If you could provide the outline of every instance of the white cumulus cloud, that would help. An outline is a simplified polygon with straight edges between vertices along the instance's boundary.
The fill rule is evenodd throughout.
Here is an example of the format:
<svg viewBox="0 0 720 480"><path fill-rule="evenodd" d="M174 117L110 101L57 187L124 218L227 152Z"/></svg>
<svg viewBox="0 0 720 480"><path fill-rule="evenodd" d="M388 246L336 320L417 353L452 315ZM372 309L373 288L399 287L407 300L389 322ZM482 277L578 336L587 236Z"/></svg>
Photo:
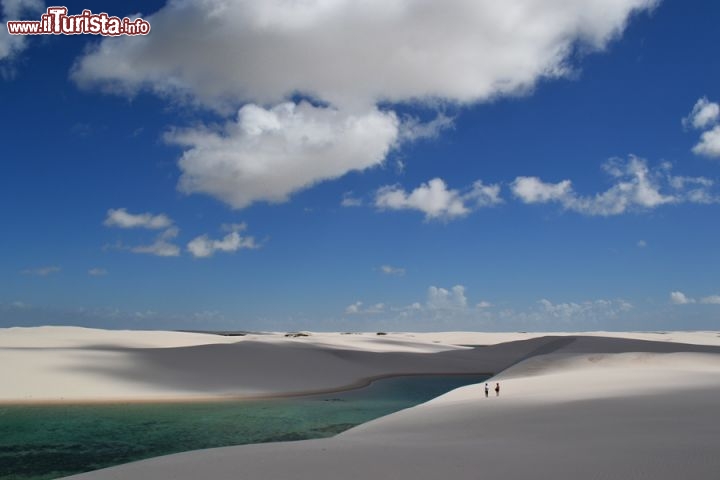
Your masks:
<svg viewBox="0 0 720 480"><path fill-rule="evenodd" d="M134 214L130 213L123 207L118 209L109 209L105 220L104 225L109 227L159 229L170 227L173 223L171 219L164 214L154 214L148 213Z"/></svg>
<svg viewBox="0 0 720 480"><path fill-rule="evenodd" d="M381 111L373 107L366 111L355 113L342 112L332 107L318 107L306 102L294 103L288 102L269 109L250 104L240 108L236 121L230 121L220 130L197 128L173 131L167 135L167 140L186 148L178 164L182 172L178 188L185 193L206 193L237 209L245 207L257 201L284 202L292 193L311 186L320 181L339 177L352 170L362 170L381 164L398 138L399 122L394 113Z"/></svg>
<svg viewBox="0 0 720 480"><path fill-rule="evenodd" d="M231 101L238 102L277 103L299 92L338 105L441 98L461 102L471 102L529 90L539 79L563 76L572 70L571 59L580 44L583 51L601 50L621 33L632 13L654 7L656 0L507 0L448 0L441 2L397 0L313 0L297 2L278 0L228 2L221 0L198 1L174 0L146 18L153 26L152 36L104 39L77 62L71 77L82 86L98 86L125 93L147 89L162 95L188 97L208 105Z"/></svg>
<svg viewBox="0 0 720 480"><path fill-rule="evenodd" d="M626 161L618 158L610 160L603 165L604 170L614 179L613 185L605 191L591 196L583 196L576 193L569 179L556 183L547 183L536 177L517 177L511 184L512 193L524 203L559 203L564 209L588 215L611 216L633 211L649 210L666 204L687 203L715 203L720 200L711 190L714 184L712 180L702 177L688 177L674 176L670 174L671 164L665 163L654 169L648 167L647 161L632 155Z"/></svg>
<svg viewBox="0 0 720 480"><path fill-rule="evenodd" d="M697 101L689 115L682 120L683 125L687 128L691 127L700 130L706 130L701 134L700 141L693 147L692 151L697 155L713 158L720 157L720 125L717 124L720 120L720 104L714 102L710 102L707 97L702 97Z"/></svg>
<svg viewBox="0 0 720 480"><path fill-rule="evenodd" d="M546 183L536 177L517 177L511 185L513 193L525 203L542 203L554 201L562 201L572 195L572 188L570 180L566 180L556 183Z"/></svg>
<svg viewBox="0 0 720 480"><path fill-rule="evenodd" d="M282 202L295 192L354 170L363 170L383 163L392 147L421 138L431 138L452 125L452 119L441 114L426 124L411 118L399 121L391 105L418 102L435 109L443 103L470 104L529 92L540 79L564 77L574 71L579 54L601 50L620 35L633 14L653 8L658 0L506 0L449 0L438 2L415 0L331 0L285 1L172 0L146 19L153 25L152 36L103 39L77 60L70 75L79 86L127 95L146 91L212 109L227 116L241 108L237 121L229 121L220 131L200 127L175 132L167 138L185 149L179 163L182 174L178 188L185 193L206 193L238 209L257 201ZM309 98L323 107L285 102L296 97ZM450 215L463 210L456 204Z"/></svg>
<svg viewBox="0 0 720 480"><path fill-rule="evenodd" d="M374 315L384 313L385 309L385 305L382 303L377 303L366 308L363 307L363 301L358 301L345 308L345 313L349 315Z"/></svg>
<svg viewBox="0 0 720 480"><path fill-rule="evenodd" d="M554 303L546 299L541 299L539 303L541 307L541 312L533 312L530 317L542 318L546 321L548 317L565 323L584 322L596 322L603 319L614 318L633 309L633 305L625 300L617 299L610 300L606 299L591 300L580 302L576 302Z"/></svg>
<svg viewBox="0 0 720 480"><path fill-rule="evenodd" d="M465 294L465 287L462 285L456 285L449 290L444 288L432 286L428 289L426 306L431 309L465 309L467 306L467 298Z"/></svg>
<svg viewBox="0 0 720 480"><path fill-rule="evenodd" d="M569 301L557 303L547 299L540 299L535 306L522 310L517 310L510 308L501 310L490 317L491 323L499 326L514 325L518 328L537 330L542 329L579 329L596 328L601 325L606 328L609 323L624 319L635 309L634 305L626 300L619 298L613 299L595 299L579 301Z"/></svg>
<svg viewBox="0 0 720 480"><path fill-rule="evenodd" d="M698 303L703 304L720 304L720 295L712 295L700 298L699 300L694 299L687 296L682 292L678 291L674 291L670 293L670 300L673 304L680 305L685 305Z"/></svg>
<svg viewBox="0 0 720 480"><path fill-rule="evenodd" d="M706 304L720 304L720 295L710 295L712 296L703 297L700 301L701 303Z"/></svg>
<svg viewBox="0 0 720 480"><path fill-rule="evenodd" d="M401 276L405 275L406 272L404 268L391 266L392 265L381 265L380 270L383 274L387 275L396 276Z"/></svg>
<svg viewBox="0 0 720 480"><path fill-rule="evenodd" d="M702 97L695 104L691 112L687 117L683 118L682 122L685 127L692 127L696 129L703 129L717 123L720 118L720 105L714 102L710 102L707 97Z"/></svg>
<svg viewBox="0 0 720 480"><path fill-rule="evenodd" d="M232 231L219 240L210 239L208 235L199 236L190 241L187 246L187 250L196 258L205 258L213 256L217 252L222 252L231 253L243 249L252 249L259 248L253 236L243 237L237 232L245 229L245 224L240 224L238 230Z"/></svg>
<svg viewBox="0 0 720 480"><path fill-rule="evenodd" d="M683 305L693 303L695 303L695 300L686 296L683 292L679 291L672 291L670 294L670 301L674 304L679 305Z"/></svg>
<svg viewBox="0 0 720 480"><path fill-rule="evenodd" d="M353 192L344 192L341 202L341 206L346 207L359 207L363 205L363 199L359 198L353 196Z"/></svg>
<svg viewBox="0 0 720 480"><path fill-rule="evenodd" d="M476 181L468 191L464 192L448 188L445 182L440 178L435 178L411 191L407 192L398 185L380 187L375 196L375 206L382 210L417 210L423 212L427 220L440 219L447 220L467 215L475 208L495 205L502 202L499 185L486 185L481 181Z"/></svg>
<svg viewBox="0 0 720 480"><path fill-rule="evenodd" d="M701 134L700 142L694 146L692 150L695 154L713 158L720 157L720 125L717 125L710 130L706 131Z"/></svg>
<svg viewBox="0 0 720 480"><path fill-rule="evenodd" d="M180 247L170 241L178 236L180 230L176 227L172 227L159 234L153 243L149 245L145 245L130 247L129 250L134 253L148 254L163 257L175 257L181 255Z"/></svg>

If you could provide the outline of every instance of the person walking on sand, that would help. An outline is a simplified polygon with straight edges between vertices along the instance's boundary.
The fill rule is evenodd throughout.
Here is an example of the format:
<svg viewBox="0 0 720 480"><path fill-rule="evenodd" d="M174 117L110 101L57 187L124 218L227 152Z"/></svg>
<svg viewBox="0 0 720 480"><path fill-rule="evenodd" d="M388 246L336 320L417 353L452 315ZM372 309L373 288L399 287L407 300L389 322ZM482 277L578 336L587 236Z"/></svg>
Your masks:
<svg viewBox="0 0 720 480"><path fill-rule="evenodd" d="M489 387L488 383L485 383L485 388L484 386L485 394L486 399L489 395Z"/></svg>
<svg viewBox="0 0 720 480"><path fill-rule="evenodd" d="M499 382L497 382L495 388L496 396L499 396L500 390L500 386Z"/></svg>

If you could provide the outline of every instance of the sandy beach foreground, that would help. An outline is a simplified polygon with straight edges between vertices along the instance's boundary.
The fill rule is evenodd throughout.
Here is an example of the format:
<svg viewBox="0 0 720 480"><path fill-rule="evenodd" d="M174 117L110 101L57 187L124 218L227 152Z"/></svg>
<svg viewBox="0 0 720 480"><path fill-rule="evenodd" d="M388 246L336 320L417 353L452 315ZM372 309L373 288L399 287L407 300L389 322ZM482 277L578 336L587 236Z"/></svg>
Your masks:
<svg viewBox="0 0 720 480"><path fill-rule="evenodd" d="M354 334L316 334L295 338L269 334L234 337L166 332L118 332L58 327L0 330L0 400L6 403L156 400L280 395L348 387L374 377L393 374L489 372L502 387L500 396L485 397L481 384L463 387L424 404L371 422L329 439L221 448L161 457L67 478L88 479L152 478L157 479L307 479L332 478L354 479L521 478L597 479L606 478L715 478L720 467L720 335L716 332L537 334L428 333Z"/></svg>

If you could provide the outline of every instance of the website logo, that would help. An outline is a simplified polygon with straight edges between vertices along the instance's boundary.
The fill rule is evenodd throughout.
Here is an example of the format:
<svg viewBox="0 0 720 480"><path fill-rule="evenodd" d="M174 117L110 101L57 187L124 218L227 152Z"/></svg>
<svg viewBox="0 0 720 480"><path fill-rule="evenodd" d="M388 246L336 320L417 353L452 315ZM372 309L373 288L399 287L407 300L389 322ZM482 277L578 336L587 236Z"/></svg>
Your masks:
<svg viewBox="0 0 720 480"><path fill-rule="evenodd" d="M84 9L80 15L69 15L66 7L54 6L48 8L39 21L7 21L7 29L9 34L14 35L71 35L86 34L107 36L136 35L148 35L151 29L150 23L142 18L131 19L127 17L121 18L103 13L94 14L90 9Z"/></svg>

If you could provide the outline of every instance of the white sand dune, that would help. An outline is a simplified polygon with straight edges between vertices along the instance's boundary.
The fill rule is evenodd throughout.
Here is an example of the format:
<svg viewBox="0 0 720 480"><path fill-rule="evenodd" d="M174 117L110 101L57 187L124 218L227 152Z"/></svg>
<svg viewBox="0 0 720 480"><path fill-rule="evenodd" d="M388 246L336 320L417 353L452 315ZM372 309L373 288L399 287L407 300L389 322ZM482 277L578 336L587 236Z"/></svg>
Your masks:
<svg viewBox="0 0 720 480"><path fill-rule="evenodd" d="M463 387L426 403L365 424L330 439L241 446L191 452L152 459L71 477L75 479L298 479L476 479L480 478L627 479L715 479L720 471L720 353L718 332L592 335L468 334L391 334L387 336L320 334L290 340L279 334L237 338L172 335L142 339L144 332L84 332L71 341L55 330L56 339L42 347L32 347L32 340L16 348L6 332L0 332L0 362L3 378L19 379L13 385L0 387L3 399L17 399L32 391L46 399L71 398L67 381L74 387L103 382L110 394L142 399L166 396L277 394L347 385L369 377L394 373L492 371L502 386L501 396L485 398L481 384ZM108 398L86 385L80 399ZM37 377L23 384L20 373ZM52 383L41 389L36 379ZM11 378L7 363L15 362ZM461 345L487 345L473 349ZM26 365L32 356L41 359Z"/></svg>
<svg viewBox="0 0 720 480"><path fill-rule="evenodd" d="M307 337L291 338L278 333L237 337L171 332L106 331L67 327L44 327L40 328L0 330L0 377L14 380L0 383L0 403L183 400L225 397L252 397L293 394L346 388L363 384L369 379L389 375L421 373L487 373L500 371L544 342L542 338L516 343L514 347L487 347L479 349L396 335L373 335L312 334Z"/></svg>

